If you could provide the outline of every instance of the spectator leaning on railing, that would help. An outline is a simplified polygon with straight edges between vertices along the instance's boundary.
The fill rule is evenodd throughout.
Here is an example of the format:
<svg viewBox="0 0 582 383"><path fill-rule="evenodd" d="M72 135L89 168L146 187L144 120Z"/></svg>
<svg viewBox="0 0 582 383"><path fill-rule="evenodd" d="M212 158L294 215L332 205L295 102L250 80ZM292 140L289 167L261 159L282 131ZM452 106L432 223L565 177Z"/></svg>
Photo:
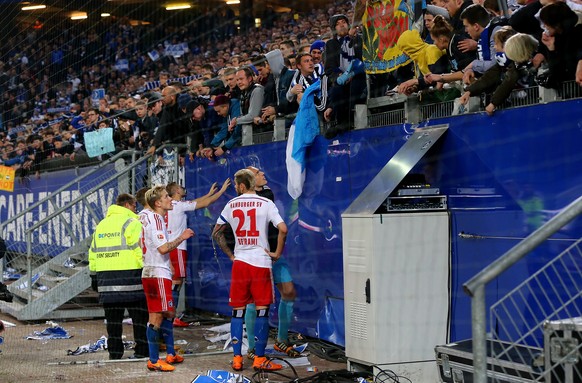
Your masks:
<svg viewBox="0 0 582 383"><path fill-rule="evenodd" d="M262 85L255 83L253 79L254 73L250 67L243 67L236 72L237 84L241 91L240 106L240 116L232 118L229 123L229 130L233 130L237 125L242 128L242 125L248 124L252 124L255 117L260 117L264 96L264 89Z"/></svg>
<svg viewBox="0 0 582 383"><path fill-rule="evenodd" d="M539 15L544 30L541 42L547 47L548 51L547 61L549 68L545 81L540 85L554 88L564 81L575 80L582 86L582 24L579 20L579 16L565 2L557 2L549 5L542 8Z"/></svg>

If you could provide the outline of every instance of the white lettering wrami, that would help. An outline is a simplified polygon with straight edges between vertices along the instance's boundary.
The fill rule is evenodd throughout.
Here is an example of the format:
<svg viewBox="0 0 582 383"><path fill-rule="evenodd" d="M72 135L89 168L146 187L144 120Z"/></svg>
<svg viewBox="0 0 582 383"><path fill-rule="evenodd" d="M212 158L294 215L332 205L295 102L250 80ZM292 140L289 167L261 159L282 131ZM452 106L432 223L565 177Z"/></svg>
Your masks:
<svg viewBox="0 0 582 383"><path fill-rule="evenodd" d="M258 246L258 238L246 238L242 237L244 238L238 238L238 244L242 246Z"/></svg>

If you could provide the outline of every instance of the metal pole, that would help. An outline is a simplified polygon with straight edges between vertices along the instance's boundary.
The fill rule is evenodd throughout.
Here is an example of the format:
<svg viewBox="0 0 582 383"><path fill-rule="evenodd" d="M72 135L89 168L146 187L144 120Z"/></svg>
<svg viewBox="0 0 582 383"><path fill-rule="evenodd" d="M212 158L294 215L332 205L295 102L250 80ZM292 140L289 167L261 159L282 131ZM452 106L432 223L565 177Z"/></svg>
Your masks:
<svg viewBox="0 0 582 383"><path fill-rule="evenodd" d="M178 147L177 146L173 148L173 150L175 154L174 173L174 178L175 179L171 180L177 183L180 184L179 174L180 166L180 159Z"/></svg>
<svg viewBox="0 0 582 383"><path fill-rule="evenodd" d="M28 292L28 303L29 305L32 301L32 270L33 272L32 265L32 234L31 230L26 232L27 252L27 270Z"/></svg>
<svg viewBox="0 0 582 383"><path fill-rule="evenodd" d="M135 167L131 166L135 161L136 156L136 152L135 151L132 153L131 160L131 165L130 165L132 169L131 172L131 176L130 180L131 184L131 195L135 196L136 190L136 171Z"/></svg>
<svg viewBox="0 0 582 383"><path fill-rule="evenodd" d="M52 366L75 365L81 365L104 364L133 363L136 362L143 362L148 360L148 358L137 358L133 359L104 360L75 361L68 361L50 362L46 365ZM232 350L223 350L225 351L205 352L186 354L181 355L185 358L194 357L204 357L217 355L232 354Z"/></svg>
<svg viewBox="0 0 582 383"><path fill-rule="evenodd" d="M507 3L507 1L502 0L498 0L499 11L500 9L504 15L507 19L510 15L509 14Z"/></svg>
<svg viewBox="0 0 582 383"><path fill-rule="evenodd" d="M474 383L487 383L487 371L486 326L485 293L485 286L480 284L473 293L472 302L472 321L474 366L474 370L475 374L474 379Z"/></svg>

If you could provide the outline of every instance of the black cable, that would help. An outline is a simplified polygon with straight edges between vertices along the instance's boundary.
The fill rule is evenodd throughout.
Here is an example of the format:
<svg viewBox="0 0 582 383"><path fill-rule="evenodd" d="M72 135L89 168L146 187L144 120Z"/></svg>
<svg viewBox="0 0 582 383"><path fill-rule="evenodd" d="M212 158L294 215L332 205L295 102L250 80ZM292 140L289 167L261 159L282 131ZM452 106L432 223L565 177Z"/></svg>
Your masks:
<svg viewBox="0 0 582 383"><path fill-rule="evenodd" d="M380 365L373 365L372 369L376 368L379 372L374 376L374 383L381 383L390 382L399 383L402 381L399 379L403 379L410 383L413 383L410 379L404 376L398 375L393 371L389 369L385 370L378 366Z"/></svg>
<svg viewBox="0 0 582 383"><path fill-rule="evenodd" d="M324 341L320 339L305 336L298 333L293 333L289 332L289 340L291 344L297 344L308 343L307 350L311 353L320 358L333 362L344 363L348 361L345 355L345 350L341 347L332 343ZM276 337L276 328L273 333L273 337Z"/></svg>
<svg viewBox="0 0 582 383"><path fill-rule="evenodd" d="M346 383L350 382L352 383L361 378L368 380L372 378L371 372L364 371L362 372L355 372L349 371L345 369L335 370L320 372L308 377L300 379L292 383L305 383L309 382L318 383Z"/></svg>
<svg viewBox="0 0 582 383"><path fill-rule="evenodd" d="M283 362L289 366L293 372L294 376L289 376L278 371L272 371L260 370L254 373L251 378L251 382L260 383L263 381L260 379L256 379L257 375L263 374L266 376L268 381L268 374L276 375L287 379L291 382L295 382L299 381L299 377L296 370L293 365L286 360L281 358L273 357L268 360L279 360Z"/></svg>

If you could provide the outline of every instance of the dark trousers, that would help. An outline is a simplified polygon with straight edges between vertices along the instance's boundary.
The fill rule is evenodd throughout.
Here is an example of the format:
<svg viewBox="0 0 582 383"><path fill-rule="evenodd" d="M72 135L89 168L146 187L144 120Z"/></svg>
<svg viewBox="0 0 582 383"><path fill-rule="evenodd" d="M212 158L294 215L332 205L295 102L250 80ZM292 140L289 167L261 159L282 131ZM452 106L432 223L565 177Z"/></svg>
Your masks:
<svg viewBox="0 0 582 383"><path fill-rule="evenodd" d="M136 343L135 352L135 357L149 357L148 343L146 335L146 328L149 316L147 308L147 304L144 299L143 301L132 302L104 303L103 305L107 322L108 344L108 350L110 359L121 359L124 352L124 348L122 340L124 312L127 309L133 322L133 329L134 339Z"/></svg>
<svg viewBox="0 0 582 383"><path fill-rule="evenodd" d="M342 86L337 84L328 89L328 93L329 103L333 109L333 115L339 124L351 126L353 119L353 110L356 104L361 103L366 103L366 75L362 73L354 76L351 81Z"/></svg>

